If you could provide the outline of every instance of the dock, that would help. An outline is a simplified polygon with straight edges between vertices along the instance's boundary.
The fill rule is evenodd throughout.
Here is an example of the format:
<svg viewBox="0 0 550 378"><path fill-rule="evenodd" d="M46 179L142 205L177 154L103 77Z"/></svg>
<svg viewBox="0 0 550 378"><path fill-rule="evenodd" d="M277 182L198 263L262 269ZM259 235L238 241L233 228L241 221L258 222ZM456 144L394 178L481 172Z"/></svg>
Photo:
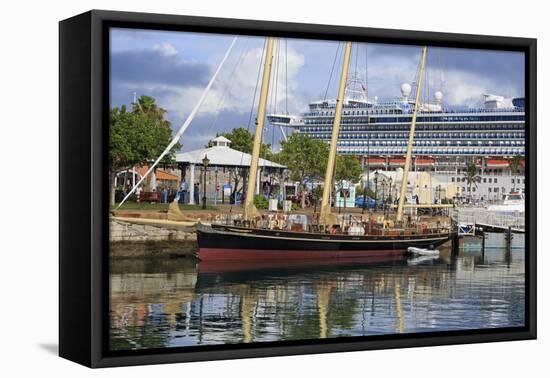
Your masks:
<svg viewBox="0 0 550 378"><path fill-rule="evenodd" d="M457 233L453 243L453 252L457 253L459 244L458 240L462 237L473 236L481 237L482 243L481 247L483 252L485 250L486 238L486 233L503 233L507 251L511 251L514 234L525 234L525 214L518 212L505 213L499 212L492 212L482 208L456 208L451 210L450 217L457 226Z"/></svg>
<svg viewBox="0 0 550 378"><path fill-rule="evenodd" d="M510 232L515 233L525 233L525 218L524 213L508 213L492 212L482 208L457 208L450 211L451 218L458 226L458 231L459 235L475 235L480 232L485 232L506 233Z"/></svg>

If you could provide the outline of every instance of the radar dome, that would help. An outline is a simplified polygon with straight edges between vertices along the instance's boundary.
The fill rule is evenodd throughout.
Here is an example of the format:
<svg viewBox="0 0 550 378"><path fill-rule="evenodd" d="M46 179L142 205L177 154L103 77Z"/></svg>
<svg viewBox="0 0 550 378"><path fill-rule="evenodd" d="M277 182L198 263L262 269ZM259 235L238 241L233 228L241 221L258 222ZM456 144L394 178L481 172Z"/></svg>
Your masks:
<svg viewBox="0 0 550 378"><path fill-rule="evenodd" d="M408 97L410 94L412 89L410 84L406 83L403 83L401 86L401 93L403 97Z"/></svg>
<svg viewBox="0 0 550 378"><path fill-rule="evenodd" d="M435 92L434 97L435 101L440 102L441 102L443 95L444 94L440 91L436 91L438 92Z"/></svg>

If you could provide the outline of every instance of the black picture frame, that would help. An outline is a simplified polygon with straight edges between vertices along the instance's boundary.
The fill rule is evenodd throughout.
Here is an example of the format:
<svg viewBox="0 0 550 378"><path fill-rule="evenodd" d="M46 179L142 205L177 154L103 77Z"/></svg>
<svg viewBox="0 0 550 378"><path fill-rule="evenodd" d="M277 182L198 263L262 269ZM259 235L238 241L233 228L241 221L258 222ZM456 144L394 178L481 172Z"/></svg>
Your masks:
<svg viewBox="0 0 550 378"><path fill-rule="evenodd" d="M398 30L214 18L93 10L60 22L59 27L59 132L59 213L59 356L90 367L101 367L242 358L396 348L535 339L537 326L536 309L536 52L536 39ZM290 37L332 40L344 40L517 51L525 52L526 130L526 260L525 327L331 339L323 341L276 342L134 351L116 353L108 351L108 234L108 207L107 165L109 92L108 27L131 28Z"/></svg>

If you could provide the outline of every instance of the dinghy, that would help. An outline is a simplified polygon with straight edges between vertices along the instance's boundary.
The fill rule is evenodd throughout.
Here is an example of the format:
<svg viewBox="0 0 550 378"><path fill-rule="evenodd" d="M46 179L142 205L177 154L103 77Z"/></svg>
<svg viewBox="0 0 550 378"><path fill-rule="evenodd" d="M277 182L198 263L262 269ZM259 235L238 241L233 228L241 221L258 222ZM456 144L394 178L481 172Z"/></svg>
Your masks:
<svg viewBox="0 0 550 378"><path fill-rule="evenodd" d="M439 256L439 250L421 248L415 247L408 247L407 250L409 253L422 256Z"/></svg>

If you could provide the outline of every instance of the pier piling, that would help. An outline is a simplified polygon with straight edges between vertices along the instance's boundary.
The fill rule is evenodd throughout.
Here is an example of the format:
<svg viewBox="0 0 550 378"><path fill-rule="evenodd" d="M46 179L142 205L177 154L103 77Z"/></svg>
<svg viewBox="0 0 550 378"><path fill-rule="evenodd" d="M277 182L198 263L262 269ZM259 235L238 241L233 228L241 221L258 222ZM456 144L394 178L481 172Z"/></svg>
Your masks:
<svg viewBox="0 0 550 378"><path fill-rule="evenodd" d="M512 228L510 225L506 231L505 235L506 249L509 254L511 251L513 237Z"/></svg>
<svg viewBox="0 0 550 378"><path fill-rule="evenodd" d="M459 237L458 233L455 233L452 238L451 243L451 256L455 257L458 256L459 252Z"/></svg>

